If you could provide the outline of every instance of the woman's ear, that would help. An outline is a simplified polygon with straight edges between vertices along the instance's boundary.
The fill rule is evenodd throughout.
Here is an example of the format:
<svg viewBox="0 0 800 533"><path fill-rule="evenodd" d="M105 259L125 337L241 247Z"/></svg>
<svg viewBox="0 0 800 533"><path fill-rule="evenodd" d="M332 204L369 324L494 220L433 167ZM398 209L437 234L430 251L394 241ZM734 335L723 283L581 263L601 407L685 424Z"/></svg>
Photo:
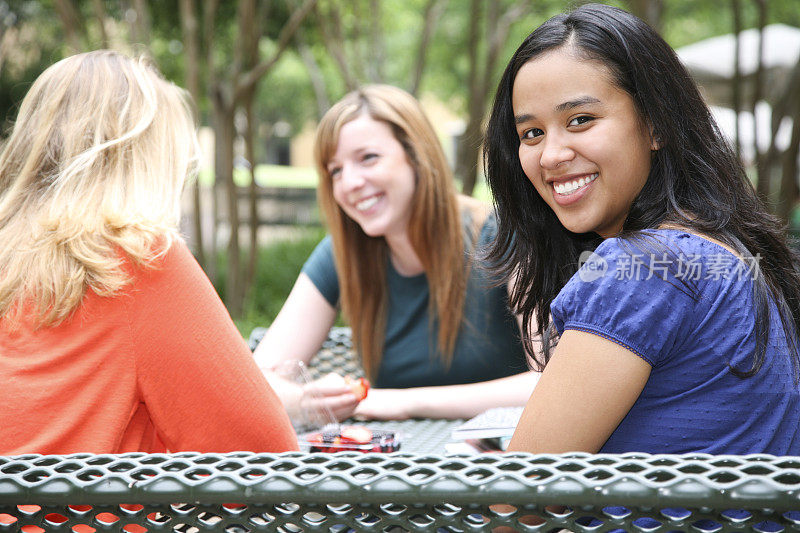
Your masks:
<svg viewBox="0 0 800 533"><path fill-rule="evenodd" d="M663 144L660 137L653 137L651 143L651 151L656 151L662 148Z"/></svg>
<svg viewBox="0 0 800 533"><path fill-rule="evenodd" d="M656 151L662 148L663 144L661 137L656 133L652 127L650 127L651 151Z"/></svg>

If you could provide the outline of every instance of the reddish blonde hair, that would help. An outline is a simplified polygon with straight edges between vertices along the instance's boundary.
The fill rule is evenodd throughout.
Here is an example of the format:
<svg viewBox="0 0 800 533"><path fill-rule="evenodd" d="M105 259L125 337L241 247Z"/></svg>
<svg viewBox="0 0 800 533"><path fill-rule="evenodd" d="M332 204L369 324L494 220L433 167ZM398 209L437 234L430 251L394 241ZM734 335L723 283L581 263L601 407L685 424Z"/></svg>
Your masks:
<svg viewBox="0 0 800 533"><path fill-rule="evenodd" d="M446 363L450 363L462 320L468 271L465 267L464 242L458 197L447 161L432 126L415 98L403 90L388 85L370 85L348 94L328 111L320 122L316 135L314 155L319 177L318 200L331 235L340 288L342 311L352 328L354 345L361 355L364 368L368 376L375 377L381 360L387 319L388 300L386 274L388 246L384 238L367 236L356 222L347 216L334 199L331 179L326 166L336 150L342 126L364 114L388 124L403 147L416 176L416 182L409 233L410 240L423 265L430 289L429 309L431 320L437 322L439 330L436 347Z"/></svg>

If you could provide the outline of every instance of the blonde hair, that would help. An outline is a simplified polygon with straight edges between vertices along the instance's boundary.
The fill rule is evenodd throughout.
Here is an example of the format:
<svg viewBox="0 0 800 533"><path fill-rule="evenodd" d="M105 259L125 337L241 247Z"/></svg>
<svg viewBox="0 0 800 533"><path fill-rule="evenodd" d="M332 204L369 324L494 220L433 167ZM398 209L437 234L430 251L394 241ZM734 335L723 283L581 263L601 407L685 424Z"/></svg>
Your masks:
<svg viewBox="0 0 800 533"><path fill-rule="evenodd" d="M39 76L22 102L15 126L0 156L0 312L4 318L32 315L35 326L55 325L67 318L80 304L88 289L102 296L112 295L131 280L123 265L125 258L138 265L149 265L166 251L177 236L183 183L195 170L199 152L191 103L186 92L164 79L146 58L131 58L112 51L95 51L66 58L54 64Z"/></svg>
<svg viewBox="0 0 800 533"><path fill-rule="evenodd" d="M319 177L318 200L332 237L335 260L339 282L343 314L352 327L354 344L361 355L364 369L368 376L374 377L380 364L387 321L388 300L386 274L388 247L384 238L367 236L356 222L347 216L334 199L331 180L327 165L336 150L342 126L364 114L388 124L405 151L416 177L409 230L409 238L424 268L430 288L429 311L431 323L438 323L438 350L446 364L450 363L462 320L468 272L465 266L465 249L458 197L446 159L432 126L415 98L401 89L385 85L371 85L349 93L325 114L317 129L314 155Z"/></svg>

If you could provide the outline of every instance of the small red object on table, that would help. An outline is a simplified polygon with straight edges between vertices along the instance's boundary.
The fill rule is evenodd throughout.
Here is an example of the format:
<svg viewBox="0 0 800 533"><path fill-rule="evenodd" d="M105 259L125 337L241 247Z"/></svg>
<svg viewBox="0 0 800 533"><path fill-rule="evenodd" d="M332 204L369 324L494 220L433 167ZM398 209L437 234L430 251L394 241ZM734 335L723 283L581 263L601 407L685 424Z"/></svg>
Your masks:
<svg viewBox="0 0 800 533"><path fill-rule="evenodd" d="M357 451L365 453L372 452L392 452L400 450L400 443L393 431L381 430L373 430L363 426L342 426L337 428L315 432L305 435L304 440L309 446L309 452L324 452Z"/></svg>

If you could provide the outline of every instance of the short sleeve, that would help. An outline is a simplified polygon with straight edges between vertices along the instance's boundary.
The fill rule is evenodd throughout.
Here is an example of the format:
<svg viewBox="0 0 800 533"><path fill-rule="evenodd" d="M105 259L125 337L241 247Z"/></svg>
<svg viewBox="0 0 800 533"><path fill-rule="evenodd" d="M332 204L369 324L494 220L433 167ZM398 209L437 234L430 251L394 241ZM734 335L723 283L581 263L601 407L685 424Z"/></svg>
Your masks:
<svg viewBox="0 0 800 533"><path fill-rule="evenodd" d="M686 333L695 330L693 321L697 320L696 303L691 292L675 275L674 265L670 258L676 256L671 253L643 252L627 241L623 242L619 239L607 239L589 257L552 302L551 311L555 327L560 334L567 330L585 331L603 337L624 347L637 355L654 367L664 363L680 344Z"/></svg>
<svg viewBox="0 0 800 533"><path fill-rule="evenodd" d="M337 274L334 259L331 236L329 234L317 245L305 263L302 269L302 273L306 274L315 286L325 298L331 306L336 307L338 304L340 292Z"/></svg>

